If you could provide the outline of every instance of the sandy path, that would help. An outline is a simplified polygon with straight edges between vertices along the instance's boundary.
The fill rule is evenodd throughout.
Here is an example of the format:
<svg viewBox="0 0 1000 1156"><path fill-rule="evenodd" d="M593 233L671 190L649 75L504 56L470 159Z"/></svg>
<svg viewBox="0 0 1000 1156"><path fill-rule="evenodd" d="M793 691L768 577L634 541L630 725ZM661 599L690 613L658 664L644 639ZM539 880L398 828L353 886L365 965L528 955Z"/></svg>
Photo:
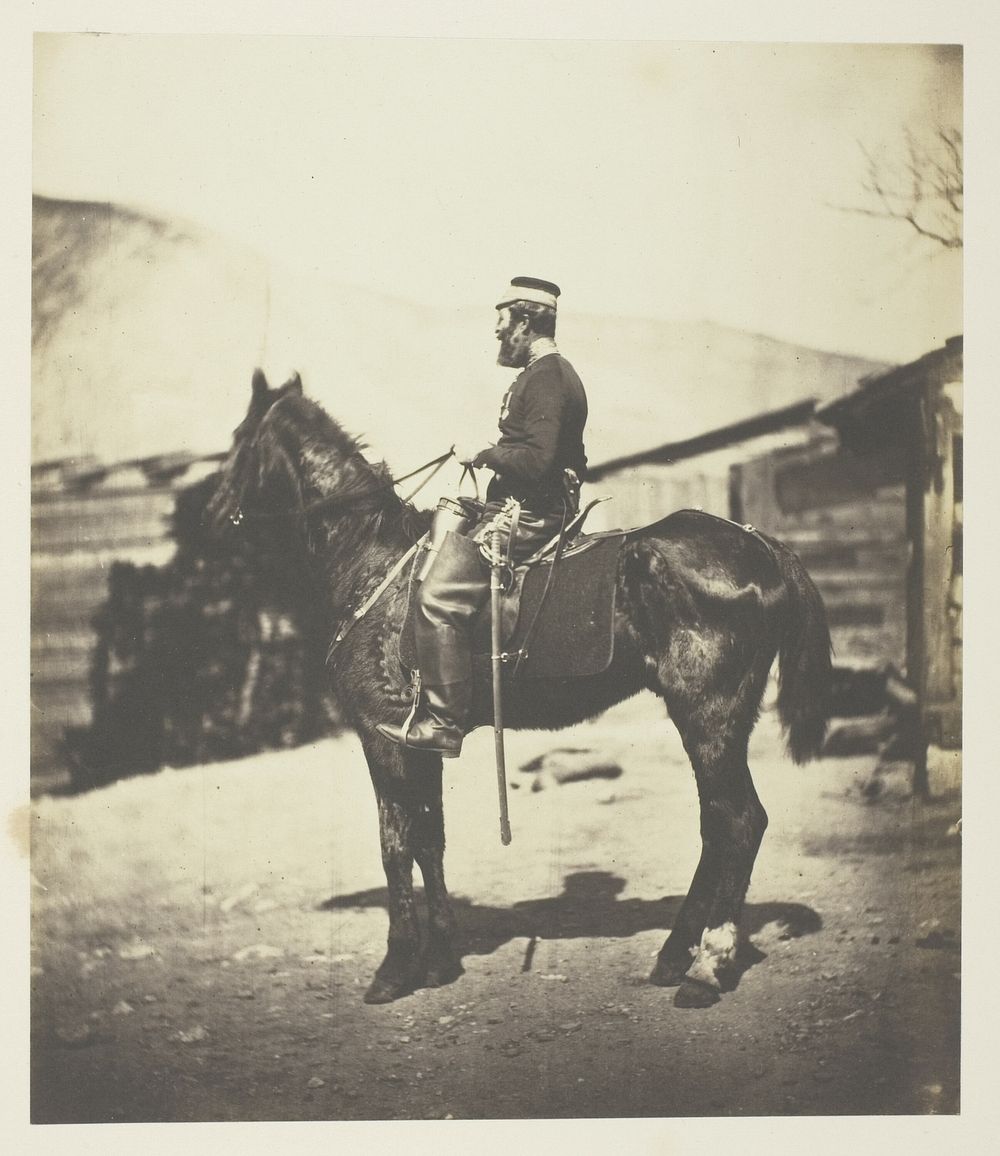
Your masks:
<svg viewBox="0 0 1000 1156"><path fill-rule="evenodd" d="M677 736L652 699L640 699L570 733L509 735L509 766L556 745L588 745L618 754L623 777L530 791L531 776L513 772L511 848L499 846L490 733L477 732L460 763L447 768L448 871L462 933L466 973L454 984L373 1009L360 999L381 957L387 925L374 805L358 743L351 735L294 752L134 779L79 797L33 801L34 946L33 1117L36 1122L927 1113L958 1109L959 839L949 831L960 813L956 791L927 806L890 798L875 806L862 802L856 786L871 770L871 760L836 760L796 769L783 755L773 719L765 714L752 748L751 767L771 821L748 898L747 929L764 958L746 971L737 989L708 1011L682 1011L644 980L688 885L698 855L698 800Z"/></svg>

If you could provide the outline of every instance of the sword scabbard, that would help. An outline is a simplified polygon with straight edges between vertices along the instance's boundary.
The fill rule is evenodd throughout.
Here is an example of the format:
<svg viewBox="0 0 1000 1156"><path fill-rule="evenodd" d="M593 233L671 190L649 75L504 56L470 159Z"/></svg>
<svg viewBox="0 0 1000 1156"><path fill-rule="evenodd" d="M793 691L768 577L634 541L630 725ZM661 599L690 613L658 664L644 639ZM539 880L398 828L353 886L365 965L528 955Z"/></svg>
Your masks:
<svg viewBox="0 0 1000 1156"><path fill-rule="evenodd" d="M502 669L503 657L501 652L502 640L502 559L498 531L491 546L491 661L495 748L500 818L501 843L506 847L512 841L509 821L504 743L502 699Z"/></svg>

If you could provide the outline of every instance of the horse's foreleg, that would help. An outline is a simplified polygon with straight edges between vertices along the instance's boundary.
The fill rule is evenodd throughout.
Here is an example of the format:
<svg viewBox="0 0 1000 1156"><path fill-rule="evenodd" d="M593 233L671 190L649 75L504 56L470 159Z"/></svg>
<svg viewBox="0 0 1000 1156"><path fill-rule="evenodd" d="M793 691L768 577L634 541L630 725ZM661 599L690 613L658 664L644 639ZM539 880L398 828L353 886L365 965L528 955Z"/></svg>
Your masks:
<svg viewBox="0 0 1000 1156"><path fill-rule="evenodd" d="M428 913L428 927L424 963L425 970L424 983L430 987L441 986L457 978L464 971L456 944L455 919L444 876L444 829L442 799L442 767L440 756L413 755L414 767L411 776L415 791L412 837L414 855L423 876Z"/></svg>
<svg viewBox="0 0 1000 1156"><path fill-rule="evenodd" d="M401 754L396 748L373 733L362 733L361 737L377 798L382 861L387 883L389 924L386 953L363 999L368 1003L386 1003L410 993L423 982L423 964L420 947L420 931L412 884L414 820L414 809L409 786L402 771Z"/></svg>
<svg viewBox="0 0 1000 1156"><path fill-rule="evenodd" d="M455 943L455 920L443 875L444 835L441 762L440 757L401 751L397 746L383 753L384 740L374 736L364 742L378 799L382 858L388 886L389 927L387 952L364 999L369 1003L387 1003L422 986L438 986L457 978L463 971ZM427 947L423 949L412 881L412 868L415 860L423 875L428 911ZM394 765L382 764L380 755Z"/></svg>
<svg viewBox="0 0 1000 1156"><path fill-rule="evenodd" d="M420 935L412 884L413 856L410 845L410 819L406 808L386 790L377 788L382 860L387 883L389 924L386 954L364 996L365 1003L387 1003L411 992L422 982L422 964L420 950Z"/></svg>

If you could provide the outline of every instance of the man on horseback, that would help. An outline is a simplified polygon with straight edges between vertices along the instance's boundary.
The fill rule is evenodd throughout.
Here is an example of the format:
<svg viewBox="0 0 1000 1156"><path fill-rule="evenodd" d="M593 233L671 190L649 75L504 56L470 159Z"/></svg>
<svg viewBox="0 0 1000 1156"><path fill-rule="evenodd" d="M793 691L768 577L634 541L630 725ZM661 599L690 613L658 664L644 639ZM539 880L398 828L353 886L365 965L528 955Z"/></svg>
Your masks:
<svg viewBox="0 0 1000 1156"><path fill-rule="evenodd" d="M554 341L558 285L533 278L517 277L497 305L498 365L522 370L504 396L499 417L500 440L485 449L457 452L460 461L473 468L485 467L494 471L482 510L466 535L448 533L418 591L414 625L420 673L419 696L403 725L379 724L378 731L398 744L452 758L460 754L472 697L471 625L490 597L488 553L499 545L510 563L522 561L551 539L575 512L576 487L567 487L567 478L582 479L586 464L583 436L588 404L579 376L559 352Z"/></svg>

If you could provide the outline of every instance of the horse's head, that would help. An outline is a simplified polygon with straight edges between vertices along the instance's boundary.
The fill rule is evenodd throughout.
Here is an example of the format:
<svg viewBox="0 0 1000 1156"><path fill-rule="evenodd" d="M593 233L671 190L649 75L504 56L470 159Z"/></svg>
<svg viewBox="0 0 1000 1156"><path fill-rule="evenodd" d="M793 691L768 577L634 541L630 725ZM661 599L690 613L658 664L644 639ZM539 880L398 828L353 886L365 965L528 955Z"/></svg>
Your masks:
<svg viewBox="0 0 1000 1156"><path fill-rule="evenodd" d="M272 389L259 369L253 375L251 399L246 416L234 432L232 446L220 470L216 489L204 516L217 534L239 527L253 538L260 535L271 548L283 536L291 550L303 544L314 552L319 541L355 553L366 535L401 528L404 538L423 533L425 518L395 494L391 475L385 463L369 463L358 440L347 433L316 402L305 397L297 374L278 389Z"/></svg>
<svg viewBox="0 0 1000 1156"><path fill-rule="evenodd" d="M207 519L217 528L240 524L248 512L261 512L261 505L267 505L266 486L274 472L275 458L273 440L268 437L268 416L277 404L289 396L303 396L302 381L296 373L283 385L275 390L270 387L262 370L258 369L253 373L250 403L245 418L234 431L232 447L221 467L218 485L206 511Z"/></svg>

